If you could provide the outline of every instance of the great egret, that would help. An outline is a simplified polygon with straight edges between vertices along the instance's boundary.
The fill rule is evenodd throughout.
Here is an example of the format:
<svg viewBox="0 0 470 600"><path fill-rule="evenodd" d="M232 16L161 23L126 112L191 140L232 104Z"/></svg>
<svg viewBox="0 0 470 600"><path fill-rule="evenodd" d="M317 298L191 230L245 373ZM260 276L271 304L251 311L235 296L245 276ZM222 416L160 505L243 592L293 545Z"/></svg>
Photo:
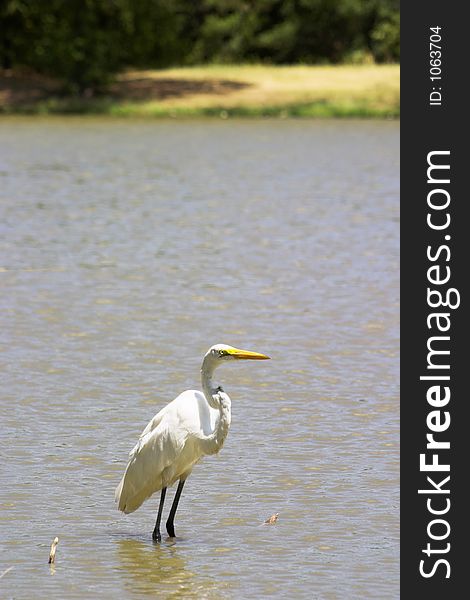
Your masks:
<svg viewBox="0 0 470 600"><path fill-rule="evenodd" d="M115 499L120 510L127 514L133 512L140 507L142 503L157 491L161 490L160 500L156 522L152 537L155 542L161 542L160 525L167 487L179 480L177 489L166 524L169 537L175 537L174 518L185 481L190 474L195 464L205 455L216 454L221 449L229 430L231 419L231 401L220 385L215 384L212 378L215 369L225 361L245 359L260 360L270 358L260 353L242 350L223 344L218 344L211 347L204 356L201 369L202 392L195 390L187 390L178 396L155 415L142 433L136 445L130 453L128 465L115 493Z"/></svg>

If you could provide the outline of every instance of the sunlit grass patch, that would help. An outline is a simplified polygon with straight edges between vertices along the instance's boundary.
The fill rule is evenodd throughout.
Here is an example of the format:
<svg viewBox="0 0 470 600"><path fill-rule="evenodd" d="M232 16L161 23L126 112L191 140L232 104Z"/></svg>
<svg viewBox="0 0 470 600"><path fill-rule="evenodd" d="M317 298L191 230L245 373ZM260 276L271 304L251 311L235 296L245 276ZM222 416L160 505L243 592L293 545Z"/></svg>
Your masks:
<svg viewBox="0 0 470 600"><path fill-rule="evenodd" d="M399 113L399 65L291 66L231 65L209 66L148 71L129 71L120 75L106 93L84 97L70 97L53 94L38 98L37 92L31 95L32 101L3 103L0 108L5 113L54 114L108 114L116 116L187 117L215 117L226 118L238 116L251 117L397 117Z"/></svg>

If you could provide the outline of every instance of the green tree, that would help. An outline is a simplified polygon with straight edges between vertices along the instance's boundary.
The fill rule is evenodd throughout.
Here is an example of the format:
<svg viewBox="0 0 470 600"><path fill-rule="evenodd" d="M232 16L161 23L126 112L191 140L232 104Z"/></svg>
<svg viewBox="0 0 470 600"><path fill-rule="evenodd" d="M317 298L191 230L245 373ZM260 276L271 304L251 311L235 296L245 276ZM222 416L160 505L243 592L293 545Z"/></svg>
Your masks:
<svg viewBox="0 0 470 600"><path fill-rule="evenodd" d="M197 2L190 0L0 0L0 60L3 68L25 66L60 79L68 92L82 93L89 88L95 90L106 85L117 71L127 67L165 67L173 64L219 62L268 62L276 64L338 62L371 56L377 61L391 61L399 59L399 0L201 0Z"/></svg>
<svg viewBox="0 0 470 600"><path fill-rule="evenodd" d="M215 61L219 62L260 61L282 64L300 62L310 63L327 62L338 62L350 59L353 54L358 52L369 53L378 61L398 59L399 31L398 2L393 0L203 0L204 11L200 26L200 33L188 58L194 62Z"/></svg>
<svg viewBox="0 0 470 600"><path fill-rule="evenodd" d="M95 89L105 86L116 72L126 66L165 66L179 58L178 29L178 17L170 0L47 0L2 0L0 15L3 34L2 59L4 66L26 65L41 73L50 74L62 80L68 92L81 93L90 88Z"/></svg>

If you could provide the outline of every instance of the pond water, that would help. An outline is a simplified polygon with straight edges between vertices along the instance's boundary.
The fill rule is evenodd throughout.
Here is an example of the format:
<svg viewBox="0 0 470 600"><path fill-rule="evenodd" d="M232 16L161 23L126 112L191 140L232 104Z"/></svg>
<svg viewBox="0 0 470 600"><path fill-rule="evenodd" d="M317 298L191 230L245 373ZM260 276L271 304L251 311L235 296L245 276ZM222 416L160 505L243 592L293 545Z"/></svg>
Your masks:
<svg viewBox="0 0 470 600"><path fill-rule="evenodd" d="M398 598L399 594L399 305L399 215L398 192L399 126L398 122L255 120L188 121L10 118L0 121L0 367L3 379L0 408L1 462L0 525L0 598L21 598ZM113 496L132 447L151 416L184 389L198 388L201 358L210 345L220 342L268 354L273 360L225 365L216 374L232 398L233 424L222 452L199 463L186 484L175 521L177 537L154 546L151 539L159 493L128 517L117 512ZM55 566L47 565L50 545L59 536ZM279 513L276 524L263 524L274 513ZM173 493L167 495L166 516Z"/></svg>

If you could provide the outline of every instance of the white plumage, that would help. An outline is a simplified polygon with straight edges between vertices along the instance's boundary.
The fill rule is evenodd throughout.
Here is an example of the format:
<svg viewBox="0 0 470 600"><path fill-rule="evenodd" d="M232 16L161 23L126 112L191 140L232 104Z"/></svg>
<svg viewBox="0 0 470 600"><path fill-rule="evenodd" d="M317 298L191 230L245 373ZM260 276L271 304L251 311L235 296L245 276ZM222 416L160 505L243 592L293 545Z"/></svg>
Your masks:
<svg viewBox="0 0 470 600"><path fill-rule="evenodd" d="M220 386L213 383L212 378L215 368L227 360L242 359L265 359L270 358L262 354L241 350L221 343L211 347L204 357L201 369L201 376L203 392L196 390L186 390L156 414L143 431L137 443L130 453L128 464L123 477L116 490L115 499L120 510L127 514L139 508L143 502L156 492L162 490L160 505L153 537L156 542L161 540L159 528L166 488L180 481L167 524L167 530L170 536L174 536L173 521L182 488L193 467L203 456L217 453L222 447L229 430L231 419L231 402L229 397Z"/></svg>
<svg viewBox="0 0 470 600"><path fill-rule="evenodd" d="M181 478L186 479L195 463L206 453L203 449L205 439L215 430L218 412L209 406L203 394L195 390L189 390L184 392L159 412L149 423L142 433L137 444L130 453L129 462L124 475L116 491L116 499L119 503L119 510L128 513L135 511L151 495L164 487L168 487ZM230 424L230 411L226 417L227 429Z"/></svg>

